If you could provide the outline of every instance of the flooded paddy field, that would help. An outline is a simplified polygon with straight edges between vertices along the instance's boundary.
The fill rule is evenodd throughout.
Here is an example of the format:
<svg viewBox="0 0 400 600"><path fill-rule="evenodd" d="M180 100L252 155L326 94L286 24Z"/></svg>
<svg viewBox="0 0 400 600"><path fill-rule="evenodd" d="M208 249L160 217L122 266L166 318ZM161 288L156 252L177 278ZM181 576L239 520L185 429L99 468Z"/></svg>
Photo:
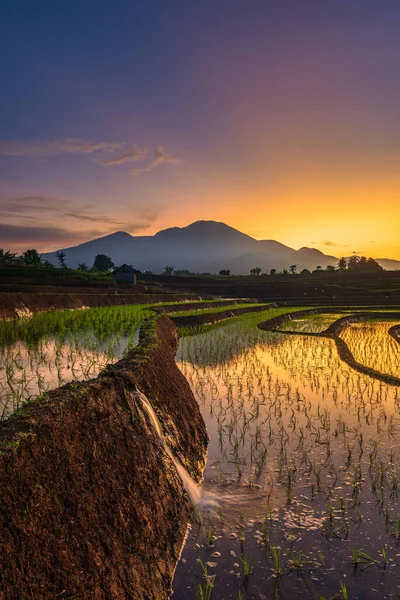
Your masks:
<svg viewBox="0 0 400 600"><path fill-rule="evenodd" d="M116 361L137 343L140 323L150 311L140 306L121 306L69 311L67 310L36 314L31 317L0 323L0 420L7 418L27 400L72 381L79 381L93 378L108 364Z"/></svg>
<svg viewBox="0 0 400 600"><path fill-rule="evenodd" d="M359 373L340 360L333 339L303 335L288 335L259 330L256 321L269 318L266 312L256 318L247 316L195 335L182 338L177 359L197 398L210 436L207 464L194 518L176 571L172 598L176 600L197 599L337 598L368 599L397 598L400 592L400 388ZM361 363L370 361L372 368L399 375L398 361L400 344L386 333L396 321L354 323L341 333ZM306 317L307 331L321 332L344 313Z"/></svg>

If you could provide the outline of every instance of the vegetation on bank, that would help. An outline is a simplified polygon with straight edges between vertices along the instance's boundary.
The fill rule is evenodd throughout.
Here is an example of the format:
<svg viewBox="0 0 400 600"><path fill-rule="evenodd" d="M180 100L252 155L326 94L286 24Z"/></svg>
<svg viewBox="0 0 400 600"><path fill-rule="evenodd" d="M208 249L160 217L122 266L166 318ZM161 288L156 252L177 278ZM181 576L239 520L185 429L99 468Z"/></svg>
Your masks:
<svg viewBox="0 0 400 600"><path fill-rule="evenodd" d="M237 304L226 305L219 307L215 307L203 309L189 309L186 311L171 312L169 315L171 317L177 316L182 317L195 315L202 314L212 314L220 312L243 308L253 308L263 306L263 303L235 303ZM266 306L271 303L265 303L265 307Z"/></svg>
<svg viewBox="0 0 400 600"><path fill-rule="evenodd" d="M120 335L136 330L139 324L154 312L145 305L126 305L124 306L98 307L87 309L52 311L35 314L28 318L5 321L0 321L0 348L21 340L28 344L35 344L44 337L51 336L61 339L68 336L72 333L78 333L86 331L90 331L96 339L103 340L112 335Z"/></svg>

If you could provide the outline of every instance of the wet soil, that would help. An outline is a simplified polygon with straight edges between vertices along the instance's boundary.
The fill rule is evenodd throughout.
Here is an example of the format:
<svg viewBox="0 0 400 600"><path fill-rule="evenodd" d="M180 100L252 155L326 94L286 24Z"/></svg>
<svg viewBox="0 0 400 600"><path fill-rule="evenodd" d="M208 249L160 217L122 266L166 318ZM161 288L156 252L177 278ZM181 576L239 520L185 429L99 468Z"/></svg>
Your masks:
<svg viewBox="0 0 400 600"><path fill-rule="evenodd" d="M104 371L97 379L84 383L73 383L29 402L0 427L0 480L1 498L0 531L0 600L34 599L117 600L168 599L176 562L185 537L186 527L192 508L173 464L147 416L135 398L134 392L138 390L146 395L160 420L168 445L196 481L200 480L205 462L207 434L199 408L188 383L174 362L178 336L168 317L149 320L142 329L139 345L127 357Z"/></svg>

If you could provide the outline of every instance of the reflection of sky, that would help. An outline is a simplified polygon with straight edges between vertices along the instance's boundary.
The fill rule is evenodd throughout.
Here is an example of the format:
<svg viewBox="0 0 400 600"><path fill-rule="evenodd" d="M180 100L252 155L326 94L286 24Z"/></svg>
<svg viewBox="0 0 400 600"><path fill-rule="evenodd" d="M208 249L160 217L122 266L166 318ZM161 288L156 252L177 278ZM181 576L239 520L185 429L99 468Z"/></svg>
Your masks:
<svg viewBox="0 0 400 600"><path fill-rule="evenodd" d="M199 403L211 439L209 447L203 495L218 502L200 507L202 526L192 528L176 572L173 599L190 600L201 575L197 560L212 561L209 572L215 574L220 598L236 599L244 577L239 557L243 554L250 561L253 569L248 582L247 596L256 598L275 597L278 583L270 557L272 545L280 547L284 576L280 579L284 597L334 597L339 595L338 582L345 581L351 597L371 600L389 596L398 587L396 521L399 510L398 484L400 407L397 387L383 384L351 369L338 358L334 340L300 335L274 334L232 323L209 333L182 340L178 364L186 376ZM378 568L383 574L382 565L355 570L350 557L352 549L361 549L381 561L382 546L393 559L376 586ZM299 574L289 569L297 552L303 561L311 561ZM206 533L215 531L216 541L211 549L206 544ZM288 474L291 478L291 503L287 498ZM267 525L269 544L265 545L263 525ZM360 333L366 343L370 332L363 328ZM324 560L311 569L321 552ZM257 463L263 464L257 476ZM236 462L243 474L240 479Z"/></svg>
<svg viewBox="0 0 400 600"><path fill-rule="evenodd" d="M72 343L63 343L50 339L42 342L36 347L29 347L22 342L18 342L0 352L0 418L16 410L25 399L48 391L75 380L85 380L93 378L108 364L114 362L120 358L126 349L130 340L128 336L123 336L119 339L96 343L94 339L79 342L79 335ZM135 336L135 344L138 337L138 331Z"/></svg>
<svg viewBox="0 0 400 600"><path fill-rule="evenodd" d="M400 259L397 241L399 129L399 91L398 71L400 6L395 0L354 2L242 2L238 0L199 3L151 1L143 3L71 2L64 4L42 1L5 3L0 14L0 53L4 57L0 111L4 117L0 134L0 164L2 183L1 222L21 228L1 231L1 239L15 249L31 243L42 250L67 245L118 229L144 234L203 218L225 221L258 238L274 238L295 247L312 244L332 254L350 254L353 250L377 256L390 255ZM17 208L3 202L22 198ZM141 157L132 150L148 151Z"/></svg>
<svg viewBox="0 0 400 600"><path fill-rule="evenodd" d="M363 407L362 412L379 413L380 398L384 398L386 414L397 414L396 388L383 385L379 382L354 371L339 359L333 340L303 336L288 336L263 332L255 328L251 329L232 324L210 333L183 339L178 356L178 364L190 383L199 402L211 439L209 449L209 461L220 455L218 429L220 424L218 416L224 415L223 422L225 427L236 415L242 423L243 414L254 414L256 404L260 402L260 418L252 422L251 430L265 421L264 405L268 407L272 399L276 396L281 399L290 398L295 409L296 403L292 400L297 397L308 404L313 414L319 408L324 411L328 410L333 421L342 415L350 426L357 425L359 413L358 402ZM236 407L242 403L244 409L243 413ZM218 356L223 359L219 362L214 361ZM229 341L229 331L232 335Z"/></svg>
<svg viewBox="0 0 400 600"><path fill-rule="evenodd" d="M365 322L351 325L342 332L341 336L351 350L356 361L380 372L398 377L400 372L400 344L388 334L388 330L397 322Z"/></svg>

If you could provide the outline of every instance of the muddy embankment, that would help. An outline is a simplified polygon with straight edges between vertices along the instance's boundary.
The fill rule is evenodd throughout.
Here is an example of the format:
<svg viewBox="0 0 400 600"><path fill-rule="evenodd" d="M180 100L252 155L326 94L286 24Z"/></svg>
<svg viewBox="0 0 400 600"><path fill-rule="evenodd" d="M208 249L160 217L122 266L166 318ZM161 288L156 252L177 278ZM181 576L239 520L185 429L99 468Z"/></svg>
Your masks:
<svg viewBox="0 0 400 600"><path fill-rule="evenodd" d="M332 310L319 308L293 312L290 314L282 315L258 325L259 328L265 330L286 335L298 335L329 338L334 340L340 359L350 367L358 372L372 377L390 385L400 385L400 377L396 377L388 374L383 373L356 361L354 356L350 349L344 340L340 337L340 333L347 327L352 324L366 320L377 319L400 318L400 313L388 312L364 312L344 316L338 319L325 330L321 332L311 332L284 330L279 330L278 328L296 318L314 314L330 313ZM396 324L387 331L396 341L400 343L400 325Z"/></svg>
<svg viewBox="0 0 400 600"><path fill-rule="evenodd" d="M105 289L100 292L96 289L78 289L74 290L64 289L59 291L53 287L39 292L0 292L0 320L17 317L26 314L52 310L77 309L84 307L92 307L137 304L149 304L185 300L199 300L199 296L195 295L159 293L152 293L146 290L144 286L135 288L135 293L116 289Z"/></svg>
<svg viewBox="0 0 400 600"><path fill-rule="evenodd" d="M261 312L278 305L274 304L264 305L266 304L255 307L244 307L217 312L212 313L198 314L187 316L170 316L171 320L179 327L189 327L197 325L211 324L229 319L233 317L248 313Z"/></svg>
<svg viewBox="0 0 400 600"><path fill-rule="evenodd" d="M168 598L175 565L181 548L192 507L173 463L135 392L140 391L149 399L160 422L169 447L196 481L200 481L205 462L207 432L196 401L188 383L175 364L177 337L175 328L166 315L146 322L141 331L139 346L124 359L107 369L95 380L83 383L73 383L31 401L0 426L0 478L1 502L0 525L0 600L52 600L56 599L93 600L162 600Z"/></svg>

